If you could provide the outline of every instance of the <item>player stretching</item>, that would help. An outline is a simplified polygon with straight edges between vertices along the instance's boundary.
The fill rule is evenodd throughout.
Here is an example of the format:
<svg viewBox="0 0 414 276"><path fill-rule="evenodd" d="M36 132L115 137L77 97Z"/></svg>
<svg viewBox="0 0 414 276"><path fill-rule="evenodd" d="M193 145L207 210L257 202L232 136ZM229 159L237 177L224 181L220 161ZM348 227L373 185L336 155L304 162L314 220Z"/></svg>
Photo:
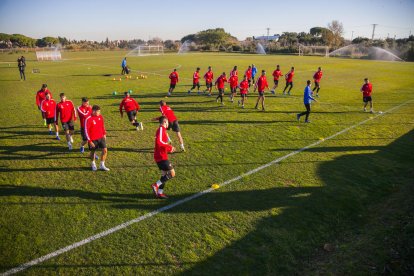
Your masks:
<svg viewBox="0 0 414 276"><path fill-rule="evenodd" d="M223 99L224 93L224 86L225 82L227 82L226 74L224 71L221 76L215 81L215 84L218 90L218 95L216 99L216 101L217 103L219 99L221 100L221 104L224 105Z"/></svg>
<svg viewBox="0 0 414 276"><path fill-rule="evenodd" d="M255 84L255 77L257 73L257 69L253 63L252 66L252 83Z"/></svg>
<svg viewBox="0 0 414 276"><path fill-rule="evenodd" d="M164 190L166 182L171 179L175 176L175 171L171 163L168 159L168 153L173 153L175 150L175 148L169 144L169 137L167 133L167 129L169 126L168 119L162 115L159 119L160 125L156 132L155 138L154 159L158 166L161 171L161 178L155 183L151 185L151 187L156 197L160 199L167 199L168 197L164 194Z"/></svg>
<svg viewBox="0 0 414 276"><path fill-rule="evenodd" d="M269 91L269 89L266 77L266 73L265 70L262 70L262 74L261 75L258 79L255 85L254 91L255 93L257 88L258 92L258 96L257 101L255 107L255 109L258 109L258 106L260 100L262 104L262 111L265 111L265 106L264 104L265 100L264 91L266 87Z"/></svg>
<svg viewBox="0 0 414 276"><path fill-rule="evenodd" d="M138 103L134 99L130 97L130 93L128 92L124 92L125 96L121 103L120 104L119 109L121 116L122 119L123 117L123 108L127 114L129 120L136 129L137 130L141 129L142 130L143 130L143 126L142 122L138 122L136 117L137 113L140 109L140 107Z"/></svg>
<svg viewBox="0 0 414 276"><path fill-rule="evenodd" d="M81 153L84 153L84 147L87 142L87 138L85 132L85 120L90 116L92 112L92 108L89 104L89 102L88 98L84 97L82 99L82 105L77 108L77 112L79 117L81 134L82 140L80 150Z"/></svg>
<svg viewBox="0 0 414 276"><path fill-rule="evenodd" d="M199 73L200 69L198 66L196 70L193 74L193 85L191 89L187 91L189 95L193 89L194 90L197 86L197 94L200 94L200 85L199 80L200 76Z"/></svg>
<svg viewBox="0 0 414 276"><path fill-rule="evenodd" d="M315 72L315 74L313 76L315 86L312 91L314 92L316 89L316 97L319 97L319 95L318 93L320 89L320 81L322 77L323 73L321 67L319 67L317 72Z"/></svg>
<svg viewBox="0 0 414 276"><path fill-rule="evenodd" d="M239 87L240 91L241 101L239 99L238 103L239 107L241 103L243 109L244 109L244 105L246 96L248 92L249 86L248 78L245 74L244 77L244 79L240 82Z"/></svg>
<svg viewBox="0 0 414 276"><path fill-rule="evenodd" d="M169 75L170 83L170 87L169 89L168 96L171 96L172 93L176 86L176 85L179 81L179 76L177 70L178 69L174 69L172 73Z"/></svg>
<svg viewBox="0 0 414 276"><path fill-rule="evenodd" d="M316 102L318 101L312 97L311 85L311 81L309 79L307 82L307 85L304 91L304 103L306 110L306 111L299 114L297 114L297 120L300 121L300 117L304 115L306 116L305 119L305 123L310 123L309 118L309 116L311 112L311 102L312 100Z"/></svg>
<svg viewBox="0 0 414 276"><path fill-rule="evenodd" d="M55 123L56 103L51 97L51 94L47 93L45 93L45 100L42 101L40 106L41 110L44 114L46 119L46 123L49 130L49 135L53 135L52 129L52 125L53 123L55 128L56 134L56 139L60 141L58 125Z"/></svg>
<svg viewBox="0 0 414 276"><path fill-rule="evenodd" d="M280 69L280 67L278 64L277 67L275 71L274 71L272 75L273 75L274 79L274 85L271 91L272 94L275 94L275 90L278 86L279 80L279 78L283 75Z"/></svg>
<svg viewBox="0 0 414 276"><path fill-rule="evenodd" d="M206 82L206 91L205 89L204 93L208 91L208 96L211 96L213 84L212 84L214 76L211 65L210 67L209 65L208 69L209 70L205 73L204 78Z"/></svg>
<svg viewBox="0 0 414 276"><path fill-rule="evenodd" d="M73 139L72 135L74 134L74 122L77 119L76 112L75 108L72 102L72 101L66 99L66 97L64 93L60 93L60 97L61 101L57 104L56 109L55 120L56 125L58 125L58 119L60 118L63 130L64 130L69 150L72 150Z"/></svg>
<svg viewBox="0 0 414 276"><path fill-rule="evenodd" d="M105 162L107 157L106 134L104 123L104 119L100 113L101 111L99 106L95 105L92 108L92 113L85 121L85 133L88 143L90 151L90 157L92 170L96 172L97 168L95 162L95 151L98 149L102 149L100 166L100 170L109 171L110 169L105 166Z"/></svg>
<svg viewBox="0 0 414 276"><path fill-rule="evenodd" d="M289 90L288 90L287 94L290 95L290 92L293 87L294 68L295 67L291 67L291 70L285 75L286 85L283 91L283 95L285 95L286 88L290 86Z"/></svg>
<svg viewBox="0 0 414 276"><path fill-rule="evenodd" d="M368 78L365 78L364 81L364 85L362 86L360 91L363 93L363 99L364 105L363 109L365 113L366 111L366 107L369 101L370 105L370 112L373 113L374 113L373 106L372 98L371 96L373 88Z"/></svg>
<svg viewBox="0 0 414 276"><path fill-rule="evenodd" d="M181 150L185 152L185 149L183 139L181 134L179 125L178 120L173 111L166 103L165 101L161 100L160 103L160 109L162 116L166 117L168 120L168 125L167 130L172 129L175 133L176 131L177 135L180 145ZM159 119L160 118L154 118L155 121Z"/></svg>
<svg viewBox="0 0 414 276"><path fill-rule="evenodd" d="M40 106L41 102L45 100L46 97L45 96L46 93L49 93L51 98L52 98L52 95L50 91L47 87L47 84L43 84L41 88L36 94L36 104L38 108L41 113L43 121L44 121L44 125L46 126L46 120L44 112L42 112Z"/></svg>
<svg viewBox="0 0 414 276"><path fill-rule="evenodd" d="M245 72L246 77L247 75L247 80L250 88L251 85L252 79L252 69L250 65L249 65L246 71Z"/></svg>

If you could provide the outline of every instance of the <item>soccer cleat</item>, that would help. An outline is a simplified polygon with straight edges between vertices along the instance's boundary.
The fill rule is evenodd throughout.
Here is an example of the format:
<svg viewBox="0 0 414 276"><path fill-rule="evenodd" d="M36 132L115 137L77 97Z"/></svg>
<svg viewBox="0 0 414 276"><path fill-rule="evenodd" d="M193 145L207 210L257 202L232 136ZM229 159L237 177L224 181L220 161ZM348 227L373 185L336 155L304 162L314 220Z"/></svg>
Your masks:
<svg viewBox="0 0 414 276"><path fill-rule="evenodd" d="M363 111L366 112L367 111L366 108L363 108Z"/></svg>
<svg viewBox="0 0 414 276"><path fill-rule="evenodd" d="M161 194L157 194L157 197L160 199L168 199L168 196L163 193L159 193Z"/></svg>
<svg viewBox="0 0 414 276"><path fill-rule="evenodd" d="M191 90L188 90L188 94L192 93L191 92Z"/></svg>
<svg viewBox="0 0 414 276"><path fill-rule="evenodd" d="M104 165L100 165L99 169L103 171L109 171L111 170Z"/></svg>
<svg viewBox="0 0 414 276"><path fill-rule="evenodd" d="M271 92L274 96L275 94L275 90L271 90Z"/></svg>
<svg viewBox="0 0 414 276"><path fill-rule="evenodd" d="M49 131L49 135L53 135L53 133L50 129Z"/></svg>
<svg viewBox="0 0 414 276"><path fill-rule="evenodd" d="M198 91L197 94L200 95L200 91Z"/></svg>
<svg viewBox="0 0 414 276"><path fill-rule="evenodd" d="M242 105L242 109L246 108L244 107L246 106Z"/></svg>
<svg viewBox="0 0 414 276"><path fill-rule="evenodd" d="M56 136L56 140L60 141L61 140L59 136Z"/></svg>
<svg viewBox="0 0 414 276"><path fill-rule="evenodd" d="M307 120L305 120L305 123L311 123L311 121Z"/></svg>
<svg viewBox="0 0 414 276"><path fill-rule="evenodd" d="M157 187L156 183L155 183L151 185L151 187L156 198L157 197L158 199L158 185Z"/></svg>
<svg viewBox="0 0 414 276"><path fill-rule="evenodd" d="M83 155L84 151L84 147L82 145L80 148L80 153L82 153Z"/></svg>
<svg viewBox="0 0 414 276"><path fill-rule="evenodd" d="M300 114L297 114L296 117L298 122L300 122L300 116L301 118Z"/></svg>
<svg viewBox="0 0 414 276"><path fill-rule="evenodd" d="M184 152L185 152L185 148L184 145L180 145L181 150Z"/></svg>
<svg viewBox="0 0 414 276"><path fill-rule="evenodd" d="M97 171L97 168L95 163L92 163L92 167L91 165L92 171Z"/></svg>
<svg viewBox="0 0 414 276"><path fill-rule="evenodd" d="M171 94L172 93L168 92L168 96L171 96Z"/></svg>

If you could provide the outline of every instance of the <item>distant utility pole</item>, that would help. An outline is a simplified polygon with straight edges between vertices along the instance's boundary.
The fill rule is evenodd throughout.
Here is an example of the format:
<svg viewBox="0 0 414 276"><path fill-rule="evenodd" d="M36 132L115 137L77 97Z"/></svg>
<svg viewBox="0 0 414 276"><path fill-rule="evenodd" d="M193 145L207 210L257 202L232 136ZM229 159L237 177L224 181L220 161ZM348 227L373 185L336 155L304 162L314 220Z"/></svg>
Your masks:
<svg viewBox="0 0 414 276"><path fill-rule="evenodd" d="M269 43L269 38L270 28L268 27L266 28L267 32L267 43Z"/></svg>
<svg viewBox="0 0 414 276"><path fill-rule="evenodd" d="M372 41L374 39L375 31L375 29L378 24L372 24L373 26L372 37Z"/></svg>

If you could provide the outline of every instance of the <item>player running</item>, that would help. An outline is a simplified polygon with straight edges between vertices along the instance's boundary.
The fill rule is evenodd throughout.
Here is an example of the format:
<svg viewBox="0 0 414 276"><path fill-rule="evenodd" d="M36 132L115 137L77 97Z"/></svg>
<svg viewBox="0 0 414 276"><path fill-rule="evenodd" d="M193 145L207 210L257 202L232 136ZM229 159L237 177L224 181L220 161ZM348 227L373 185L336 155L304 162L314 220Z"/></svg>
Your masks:
<svg viewBox="0 0 414 276"><path fill-rule="evenodd" d="M206 83L206 91L205 89L204 93L208 91L208 96L211 96L213 84L212 84L214 76L211 65L210 67L209 65L208 69L209 70L205 73L203 78L205 79Z"/></svg>
<svg viewBox="0 0 414 276"><path fill-rule="evenodd" d="M238 78L234 75L229 78L230 90L230 100L233 104L234 100L235 95L236 97L237 92L238 82Z"/></svg>
<svg viewBox="0 0 414 276"><path fill-rule="evenodd" d="M172 93L176 86L176 85L179 81L179 76L177 70L178 69L174 69L169 76L170 82L170 86L168 94L168 96L171 96Z"/></svg>
<svg viewBox="0 0 414 276"><path fill-rule="evenodd" d="M124 94L125 96L123 100L121 102L119 108L121 118L123 118L123 108L127 114L129 120L136 129L138 131L139 129L143 130L143 126L142 122L138 122L136 117L137 113L140 109L140 107L136 100L131 97L129 92L125 92Z"/></svg>
<svg viewBox="0 0 414 276"><path fill-rule="evenodd" d="M168 159L168 153L172 153L175 152L175 148L169 144L169 137L167 131L169 124L168 120L164 115L158 118L160 125L156 132L155 138L154 159L158 166L161 171L161 178L155 183L151 185L153 191L156 198L165 199L169 198L164 194L164 188L167 181L175 177L175 171L171 163Z"/></svg>
<svg viewBox="0 0 414 276"><path fill-rule="evenodd" d="M87 138L85 132L85 121L92 113L92 108L89 104L89 102L88 98L84 97L82 99L82 105L77 108L77 112L79 117L80 124L80 128L82 140L80 150L81 153L84 153L84 146L85 146L87 142Z"/></svg>
<svg viewBox="0 0 414 276"><path fill-rule="evenodd" d="M278 64L276 70L274 70L272 76L273 74L274 81L274 85L271 91L272 94L275 94L275 90L278 86L279 80L279 78L283 75L280 69L280 67Z"/></svg>
<svg viewBox="0 0 414 276"><path fill-rule="evenodd" d="M193 89L194 90L197 86L197 93L199 96L200 92L200 82L199 84L200 74L199 76L200 69L201 68L197 67L195 72L193 74L193 85L191 89L187 91L189 95Z"/></svg>
<svg viewBox="0 0 414 276"><path fill-rule="evenodd" d="M252 66L252 83L255 84L255 77L257 73L257 69L253 63Z"/></svg>
<svg viewBox="0 0 414 276"><path fill-rule="evenodd" d="M252 78L252 66L251 68L250 64L245 72L246 77L247 75L247 79L248 81L249 87L251 86Z"/></svg>
<svg viewBox="0 0 414 276"><path fill-rule="evenodd" d="M101 108L97 105L92 106L92 112L90 116L85 120L85 133L88 143L90 151L90 156L92 171L96 171L97 169L95 162L95 152L98 148L102 150L101 156L101 160L99 169L105 171L111 170L105 166L105 162L107 157L106 134L104 123L104 119L101 113Z"/></svg>
<svg viewBox="0 0 414 276"><path fill-rule="evenodd" d="M224 71L215 82L215 86L217 87L218 91L218 95L216 99L216 102L218 102L219 98L221 101L221 105L224 105L223 99L224 93L224 86L225 82L227 82L226 74Z"/></svg>
<svg viewBox="0 0 414 276"><path fill-rule="evenodd" d="M306 109L307 110L303 112L296 115L297 117L298 122L300 121L300 117L304 115L306 116L305 119L305 123L310 123L309 118L309 116L311 112L311 101L313 101L317 102L317 100L312 97L311 85L311 81L309 79L307 82L307 85L304 91L304 104Z"/></svg>
<svg viewBox="0 0 414 276"><path fill-rule="evenodd" d="M241 100L238 101L238 102L239 107L241 103L243 109L244 109L244 105L247 94L249 90L249 85L248 78L245 74L244 77L242 81L241 81L239 85Z"/></svg>
<svg viewBox="0 0 414 276"><path fill-rule="evenodd" d="M261 75L258 79L256 83L254 88L254 92L256 92L257 89L258 91L258 96L257 101L255 107L255 109L258 109L259 100L262 104L262 111L265 111L265 106L264 104L265 100L264 91L266 87L268 91L269 89L269 88L266 76L266 71L264 70L263 69Z"/></svg>
<svg viewBox="0 0 414 276"><path fill-rule="evenodd" d="M283 95L285 95L286 88L290 86L289 90L288 90L287 94L290 95L290 92L293 87L293 82L294 72L295 74L294 69L295 71L294 67L291 67L291 70L285 75L286 85L283 91Z"/></svg>
<svg viewBox="0 0 414 276"><path fill-rule="evenodd" d="M320 81L322 77L323 73L321 67L318 67L318 71L314 73L313 77L315 86L314 87L312 91L314 92L316 89L316 95L314 96L319 97L319 93L318 95L320 88Z"/></svg>
<svg viewBox="0 0 414 276"><path fill-rule="evenodd" d="M370 112L373 113L374 113L373 106L372 98L371 96L373 89L372 85L367 77L364 80L364 85L362 86L360 91L363 93L363 99L364 105L363 109L365 113L366 111L366 107L369 101L370 105Z"/></svg>
<svg viewBox="0 0 414 276"><path fill-rule="evenodd" d="M36 104L40 112L41 112L42 118L44 122L44 126L46 126L46 120L44 112L41 111L41 107L40 106L42 101L44 101L46 97L45 96L46 93L49 93L51 98L52 98L52 94L48 88L47 89L47 84L43 84L41 88L36 94Z"/></svg>
<svg viewBox="0 0 414 276"><path fill-rule="evenodd" d="M47 126L49 130L49 135L53 135L52 129L52 125L53 123L56 133L56 139L60 141L58 125L55 123L56 103L51 97L51 94L50 94L46 92L45 95L45 100L42 101L40 107L45 116Z"/></svg>
<svg viewBox="0 0 414 276"><path fill-rule="evenodd" d="M56 105L55 122L57 126L58 124L59 117L62 125L63 130L64 130L68 147L69 150L72 150L73 144L73 139L72 135L74 134L74 121L76 121L77 117L75 108L72 102L72 101L66 99L66 97L64 93L60 93L60 97L61 101Z"/></svg>

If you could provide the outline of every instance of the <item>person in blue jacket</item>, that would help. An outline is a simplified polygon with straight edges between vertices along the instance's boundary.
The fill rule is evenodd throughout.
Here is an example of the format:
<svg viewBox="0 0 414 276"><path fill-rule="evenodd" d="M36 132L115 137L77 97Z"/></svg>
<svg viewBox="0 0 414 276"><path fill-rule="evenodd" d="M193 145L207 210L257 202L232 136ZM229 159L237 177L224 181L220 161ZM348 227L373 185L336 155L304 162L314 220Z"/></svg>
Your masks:
<svg viewBox="0 0 414 276"><path fill-rule="evenodd" d="M309 115L311 111L311 101L313 101L317 102L317 100L312 97L311 82L310 80L307 81L307 85L304 91L304 103L306 110L307 111L297 114L297 120L300 121L300 117L304 115L306 115L305 119L305 123L310 123L309 119Z"/></svg>
<svg viewBox="0 0 414 276"><path fill-rule="evenodd" d="M253 63L252 65L252 80L254 85L255 83L255 76L257 73L257 69Z"/></svg>
<svg viewBox="0 0 414 276"><path fill-rule="evenodd" d="M125 57L122 62L121 65L122 69L121 74L124 75L126 73L127 61L126 57Z"/></svg>

